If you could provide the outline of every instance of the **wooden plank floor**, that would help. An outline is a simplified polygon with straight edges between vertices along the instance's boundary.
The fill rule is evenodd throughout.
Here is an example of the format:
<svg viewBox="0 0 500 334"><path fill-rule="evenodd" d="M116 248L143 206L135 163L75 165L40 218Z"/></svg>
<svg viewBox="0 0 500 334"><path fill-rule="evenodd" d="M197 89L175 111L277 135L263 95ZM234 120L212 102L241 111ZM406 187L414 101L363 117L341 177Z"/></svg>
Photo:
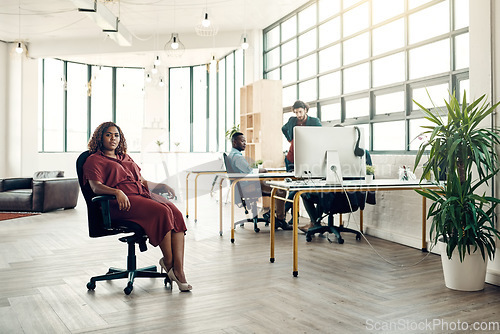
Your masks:
<svg viewBox="0 0 500 334"><path fill-rule="evenodd" d="M220 237L218 231L218 205L215 198L205 195L198 200L198 223L187 219L188 231L186 238L186 274L194 289L189 293L180 293L175 285L173 291L165 289L160 279L137 279L132 294L127 296L122 292L126 281L98 282L94 292L87 291L86 284L91 276L105 273L110 266L125 266L126 245L118 241L116 236L94 239L88 237L85 203L80 199L78 208L0 222L0 333L323 333L402 332L427 323L448 323L448 327L422 327L415 332L456 332L456 323L500 322L500 287L487 284L484 291L470 293L453 291L445 288L439 256L430 254L417 266L409 266L426 256L418 250L368 236L377 251L392 262L407 267L400 267L383 261L364 241L356 242L353 235L345 234L345 244L330 243L324 237L315 237L312 242L306 244L304 235L299 235L299 277L292 278L291 231L278 231L276 237L276 263L269 263L269 227L262 227L260 233L255 233L250 225L236 230L236 244L230 244L229 221L230 205L224 205L225 220L224 235ZM138 266L157 264L161 254L159 249L150 247L147 252L138 253ZM177 203L182 211L185 203Z"/></svg>

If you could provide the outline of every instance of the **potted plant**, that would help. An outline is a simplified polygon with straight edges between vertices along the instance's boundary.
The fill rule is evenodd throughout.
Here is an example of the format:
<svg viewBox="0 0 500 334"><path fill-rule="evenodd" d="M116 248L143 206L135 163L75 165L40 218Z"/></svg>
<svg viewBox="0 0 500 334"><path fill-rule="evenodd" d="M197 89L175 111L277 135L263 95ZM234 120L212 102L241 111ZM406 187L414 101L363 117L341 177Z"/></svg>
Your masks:
<svg viewBox="0 0 500 334"><path fill-rule="evenodd" d="M228 140L231 140L233 134L240 131L240 127L239 124L237 125L235 125L229 129L225 132L225 135Z"/></svg>
<svg viewBox="0 0 500 334"><path fill-rule="evenodd" d="M495 145L500 143L500 136L498 128L486 128L480 123L491 115L499 103L489 107L484 95L467 105L465 92L464 90L462 105L452 93L449 102L445 101L446 105L447 118L443 118L438 111L432 111L415 102L421 108L432 125L422 127L427 130L423 132L429 139L421 144L416 155L415 164L416 167L424 155L428 155L428 162L424 165L421 181L432 172L437 181L443 174L446 180L438 184L440 189L434 190L421 188L416 192L433 201L428 211L428 218L432 218L431 241L435 245L439 239L443 242L442 260L446 286L452 289L474 291L483 289L488 258L493 259L496 250L495 238L500 236L499 231L495 228L493 218L499 199L486 195L484 189L480 193L480 187L487 186L499 169L498 164L498 154L495 149ZM478 274L477 281L473 282L469 274Z"/></svg>
<svg viewBox="0 0 500 334"><path fill-rule="evenodd" d="M161 152L162 152L162 146L164 142L160 140L156 140L156 142L155 142L158 147L158 151Z"/></svg>
<svg viewBox="0 0 500 334"><path fill-rule="evenodd" d="M373 179L374 177L375 167L371 165L366 164L366 177L365 179L367 183L370 183Z"/></svg>

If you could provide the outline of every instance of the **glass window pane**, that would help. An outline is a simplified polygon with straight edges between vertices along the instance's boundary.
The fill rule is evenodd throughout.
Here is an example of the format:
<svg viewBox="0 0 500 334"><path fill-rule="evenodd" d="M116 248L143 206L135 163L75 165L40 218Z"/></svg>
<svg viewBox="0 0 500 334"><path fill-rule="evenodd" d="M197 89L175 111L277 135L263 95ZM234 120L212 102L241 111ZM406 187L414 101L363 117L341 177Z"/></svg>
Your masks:
<svg viewBox="0 0 500 334"><path fill-rule="evenodd" d="M299 25L299 32L305 31L306 30L316 24L316 3L315 3L301 11L298 15Z"/></svg>
<svg viewBox="0 0 500 334"><path fill-rule="evenodd" d="M391 122L375 123L373 125L373 150L405 150L405 121L395 121Z"/></svg>
<svg viewBox="0 0 500 334"><path fill-rule="evenodd" d="M344 40L343 46L344 44L343 51L343 57L344 65L347 65L369 57L369 33L364 33L360 35L345 41Z"/></svg>
<svg viewBox="0 0 500 334"><path fill-rule="evenodd" d="M283 93L282 99L283 97L283 106L293 105L293 104L297 99L297 86L295 85L291 85L293 86L284 87L283 90L282 95Z"/></svg>
<svg viewBox="0 0 500 334"><path fill-rule="evenodd" d="M364 29L368 28L369 21L369 3L367 2L350 10L344 14L343 27L343 36L346 37Z"/></svg>
<svg viewBox="0 0 500 334"><path fill-rule="evenodd" d="M204 64L203 66L197 66L193 67L193 152L207 152L207 88L206 68ZM234 89L234 85L230 84L230 89ZM233 84L233 79L229 81ZM234 93L230 95L233 97Z"/></svg>
<svg viewBox="0 0 500 334"><path fill-rule="evenodd" d="M299 37L299 56L306 54L315 50L316 48L316 29L313 29L300 36Z"/></svg>
<svg viewBox="0 0 500 334"><path fill-rule="evenodd" d="M455 37L455 68L456 70L465 68L469 67L469 34L468 33L460 35Z"/></svg>
<svg viewBox="0 0 500 334"><path fill-rule="evenodd" d="M409 16L409 43L412 44L449 32L449 1L447 0L417 12ZM428 23L432 21L432 25Z"/></svg>
<svg viewBox="0 0 500 334"><path fill-rule="evenodd" d="M297 81L297 62L293 62L291 63L286 65L282 67L282 81L283 85L286 85L294 82Z"/></svg>
<svg viewBox="0 0 500 334"><path fill-rule="evenodd" d="M364 139L364 143L360 143L360 148L364 149L369 150L370 144L369 146L370 140L370 128L369 124L358 124L357 126L360 128L363 133Z"/></svg>
<svg viewBox="0 0 500 334"><path fill-rule="evenodd" d="M340 61L340 43L330 47L319 52L319 71L320 73L331 70L337 68L341 66Z"/></svg>
<svg viewBox="0 0 500 334"><path fill-rule="evenodd" d="M372 24L374 25L379 23L383 21L398 15L404 12L404 1L398 0L372 0Z"/></svg>
<svg viewBox="0 0 500 334"><path fill-rule="evenodd" d="M379 95L375 95L375 114L379 115L382 114L389 114L397 112L403 112L405 108L405 100L404 91L399 91L401 92L396 92L387 94Z"/></svg>
<svg viewBox="0 0 500 334"><path fill-rule="evenodd" d="M235 123L239 125L240 111L240 89L243 85L244 75L244 63L243 50L240 49L235 52L235 90ZM278 70L278 76L275 80L280 80L279 75L279 68Z"/></svg>
<svg viewBox="0 0 500 334"><path fill-rule="evenodd" d="M298 40L294 39L282 45L282 63L285 63L296 58L297 56L297 41Z"/></svg>
<svg viewBox="0 0 500 334"><path fill-rule="evenodd" d="M322 99L340 95L341 94L340 79L340 72L335 72L319 77L319 98Z"/></svg>
<svg viewBox="0 0 500 334"><path fill-rule="evenodd" d="M309 102L310 101L315 101L317 98L317 82L316 78L303 82L299 84L299 95L301 100Z"/></svg>
<svg viewBox="0 0 500 334"><path fill-rule="evenodd" d="M454 14L455 21L454 28L455 30L469 26L469 0L454 0L455 2L455 16Z"/></svg>
<svg viewBox="0 0 500 334"><path fill-rule="evenodd" d="M299 60L299 80L305 79L305 78L313 76L317 74L316 58L316 54L313 54L309 56Z"/></svg>
<svg viewBox="0 0 500 334"><path fill-rule="evenodd" d="M310 106L310 107L308 111L308 115L312 117L316 117L317 119L317 110L316 106Z"/></svg>
<svg viewBox="0 0 500 334"><path fill-rule="evenodd" d="M356 118L365 116L369 116L369 98L367 97L363 97L365 98L361 98L353 100L346 100L345 104L346 108L346 118Z"/></svg>
<svg viewBox="0 0 500 334"><path fill-rule="evenodd" d="M217 99L217 76L218 76L215 63L214 65L209 65L209 127L208 131L209 147L209 151L212 152L223 151L225 147L221 146L219 151L218 144L218 122Z"/></svg>
<svg viewBox="0 0 500 334"><path fill-rule="evenodd" d="M280 48L278 47L269 52L265 54L266 65L266 69L274 68L280 64Z"/></svg>
<svg viewBox="0 0 500 334"><path fill-rule="evenodd" d="M173 151L189 152L190 148L190 67L185 68L171 68L169 78L170 97L169 104L170 126L170 142L171 140L170 150Z"/></svg>
<svg viewBox="0 0 500 334"><path fill-rule="evenodd" d="M348 8L361 1L362 0L343 0L343 9L344 9Z"/></svg>
<svg viewBox="0 0 500 334"><path fill-rule="evenodd" d="M91 133L99 125L104 122L113 121L112 116L112 68L108 67L92 66L91 99Z"/></svg>
<svg viewBox="0 0 500 334"><path fill-rule="evenodd" d="M374 56L393 50L400 48L404 46L404 19L399 19L373 30L372 35L372 48Z"/></svg>
<svg viewBox="0 0 500 334"><path fill-rule="evenodd" d="M333 15L338 13L340 10L340 0L319 0L318 6L319 10L318 9L319 15L319 20L320 22L329 17Z"/></svg>
<svg viewBox="0 0 500 334"><path fill-rule="evenodd" d="M420 119L413 119L409 121L409 137L410 141L409 148L411 150L417 150L421 144L428 140L428 135L421 135L421 133L428 130L421 127L424 126L431 126L436 125L425 118Z"/></svg>
<svg viewBox="0 0 500 334"><path fill-rule="evenodd" d="M62 152L64 149L63 145L64 143L64 120L63 116L64 110L64 102L63 98L64 88L64 83L63 62L55 59L45 59L44 66L44 145L43 150L53 152Z"/></svg>
<svg viewBox="0 0 500 334"><path fill-rule="evenodd" d="M122 128L127 140L128 151L137 152L141 150L142 138L142 126L144 118L144 69L118 68L116 70L116 122ZM166 120L159 118L158 123L164 125Z"/></svg>
<svg viewBox="0 0 500 334"><path fill-rule="evenodd" d="M343 79L344 83L344 94L351 93L357 91L364 90L369 88L369 67L368 63L365 63L354 67L348 68L344 70L344 75Z"/></svg>
<svg viewBox="0 0 500 334"><path fill-rule="evenodd" d="M68 63L67 66L67 151L83 151L87 146L88 139L87 132L88 125L87 108L87 101L88 97L87 92L87 72L88 66L74 63Z"/></svg>
<svg viewBox="0 0 500 334"><path fill-rule="evenodd" d="M276 27L272 29L265 34L265 44L266 50L278 45L280 41L279 28L279 26L276 26Z"/></svg>
<svg viewBox="0 0 500 334"><path fill-rule="evenodd" d="M426 108L432 108L441 106L445 106L444 100L448 100L449 96L449 87L448 83L444 83L440 84L426 87L418 88L413 89L412 94L412 100L417 102ZM420 110L420 107L413 102L413 110Z"/></svg>
<svg viewBox="0 0 500 334"><path fill-rule="evenodd" d="M449 38L441 41L435 42L409 51L409 67L410 79L418 78L445 72L450 71L450 51Z"/></svg>
<svg viewBox="0 0 500 334"><path fill-rule="evenodd" d="M341 118L341 107L340 103L332 103L334 104L322 105L321 108L321 120L322 122L327 121L336 121L340 122Z"/></svg>
<svg viewBox="0 0 500 334"><path fill-rule="evenodd" d="M230 127L226 120L226 100L225 79L226 75L225 66L226 62L224 58L219 61L219 68L218 97L218 101L219 123L219 134L218 132L219 140L219 149L224 151L228 151L228 147L229 143L225 139L225 131Z"/></svg>
<svg viewBox="0 0 500 334"><path fill-rule="evenodd" d="M278 68L272 71L267 73L265 78L267 79L274 80L280 80L280 68Z"/></svg>
<svg viewBox="0 0 500 334"><path fill-rule="evenodd" d="M429 2L433 0L408 0L408 7L409 9L413 9Z"/></svg>
<svg viewBox="0 0 500 334"><path fill-rule="evenodd" d="M297 32L297 20L296 16L293 16L281 24L281 27L282 41L284 41L294 36L296 36Z"/></svg>
<svg viewBox="0 0 500 334"><path fill-rule="evenodd" d="M234 58L233 54L229 54L226 58L226 74L225 78L226 86L226 123L228 128L236 125L234 116L235 112L234 105ZM193 128L196 129L196 127Z"/></svg>
<svg viewBox="0 0 500 334"><path fill-rule="evenodd" d="M466 100L468 104L470 101L470 82L468 78L467 80L463 80L459 81L458 86L459 86L458 90L458 94L455 95L458 96L460 101L462 101L464 92L465 90L466 96Z"/></svg>
<svg viewBox="0 0 500 334"><path fill-rule="evenodd" d="M319 46L322 47L336 41L340 39L340 16L330 20L319 26Z"/></svg>
<svg viewBox="0 0 500 334"><path fill-rule="evenodd" d="M396 54L378 59L373 61L373 87L381 86L394 83L401 82L405 80L405 59L404 54L405 53L401 52Z"/></svg>

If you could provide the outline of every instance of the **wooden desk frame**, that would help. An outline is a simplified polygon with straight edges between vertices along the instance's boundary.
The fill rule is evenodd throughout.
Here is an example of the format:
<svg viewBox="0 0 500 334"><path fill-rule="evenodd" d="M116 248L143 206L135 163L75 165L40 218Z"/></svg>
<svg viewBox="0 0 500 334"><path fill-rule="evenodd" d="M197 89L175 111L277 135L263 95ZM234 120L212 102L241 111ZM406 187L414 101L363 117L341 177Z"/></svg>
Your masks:
<svg viewBox="0 0 500 334"><path fill-rule="evenodd" d="M439 189L437 185L422 185L412 184L388 185L367 184L361 185L347 185L343 187L334 187L330 188L324 187L298 188L284 187L270 184L272 188L271 197L271 212L275 211L275 199L279 199L292 202L292 200L285 199L275 195L278 188L287 191L296 191L293 201L293 265L292 274L296 278L298 275L298 216L300 200L300 195L304 193L338 192L367 191L390 191L413 190L422 188ZM422 196L422 243L421 252L427 252L426 231L427 216L426 203L426 198ZM274 215L271 215L270 251L270 262L275 263L274 245L275 233L274 234L275 219ZM363 232L362 222L360 226L362 234Z"/></svg>

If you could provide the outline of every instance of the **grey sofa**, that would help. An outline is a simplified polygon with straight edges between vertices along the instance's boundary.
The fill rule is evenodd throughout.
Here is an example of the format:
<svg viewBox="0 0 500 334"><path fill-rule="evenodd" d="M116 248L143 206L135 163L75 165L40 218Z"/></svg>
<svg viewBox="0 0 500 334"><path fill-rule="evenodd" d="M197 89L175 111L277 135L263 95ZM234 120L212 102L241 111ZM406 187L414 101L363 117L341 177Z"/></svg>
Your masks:
<svg viewBox="0 0 500 334"><path fill-rule="evenodd" d="M77 178L66 178L63 171L43 171L35 173L31 178L27 177L23 178L8 178L0 179L0 211L33 212L45 212L63 208L63 209L74 208L77 204L79 193L79 186Z"/></svg>

